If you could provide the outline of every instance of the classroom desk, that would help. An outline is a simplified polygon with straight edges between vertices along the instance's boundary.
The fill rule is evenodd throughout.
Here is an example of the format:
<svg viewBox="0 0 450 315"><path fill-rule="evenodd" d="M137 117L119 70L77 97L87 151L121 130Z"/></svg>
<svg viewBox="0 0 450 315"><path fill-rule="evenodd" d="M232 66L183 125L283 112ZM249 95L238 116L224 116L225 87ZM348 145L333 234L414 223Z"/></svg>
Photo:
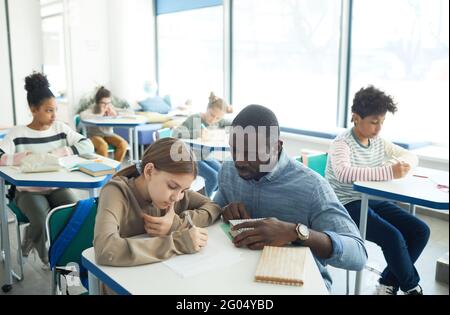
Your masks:
<svg viewBox="0 0 450 315"><path fill-rule="evenodd" d="M161 295L269 295L292 294L296 295L309 294L329 294L315 261L310 251L308 249L305 265L305 282L303 286L297 286L279 285L255 282L254 275L262 251L255 251L244 248L236 248L221 228L219 222L208 228L209 238L222 242L240 252L242 259L234 264L224 268L208 270L203 273L191 277L183 278L162 263L157 263L133 267L113 267L98 265L95 261L94 248L89 248L82 253L82 264L88 270L90 294L97 294L101 280L118 294Z"/></svg>
<svg viewBox="0 0 450 315"><path fill-rule="evenodd" d="M129 133L130 155L130 160L139 159L138 150L138 137L137 126L144 125L147 123L147 118L139 115L129 115L122 117L106 117L85 119L81 119L81 122L84 127L88 126L105 127L111 127L124 128L128 129Z"/></svg>
<svg viewBox="0 0 450 315"><path fill-rule="evenodd" d="M405 178L390 181L376 182L368 182L358 181L353 183L353 189L361 194L360 232L363 239L365 239L366 235L368 208L368 199L376 199L389 200L407 203L440 210L449 210L449 193L442 191L437 188L437 184L449 185L449 173L445 171L436 170L418 167L411 171ZM355 288L355 294L360 294L362 279L362 270L356 273ZM413 175L427 176L429 178L417 177Z"/></svg>
<svg viewBox="0 0 450 315"><path fill-rule="evenodd" d="M198 159L205 159L210 156L222 161L227 159L229 154L227 155L228 151L230 151L229 141L229 137L225 130L219 130L213 130L215 133L211 139L205 140L200 138L194 139L182 139L185 143L189 145L191 149L195 152Z"/></svg>
<svg viewBox="0 0 450 315"><path fill-rule="evenodd" d="M111 175L97 177L93 177L84 173L77 171L70 172L64 169L57 172L29 173L22 173L18 168L14 167L2 166L0 169L0 216L4 257L5 283L2 287L3 292L7 292L11 290L13 281L13 275L11 265L11 257L9 236L6 192L5 185L5 180L11 184L16 186L27 187L33 186L40 187L50 187L67 188L88 189L90 198L98 195L98 189L105 185L111 177ZM117 167L121 166L118 162L110 160L109 163L117 163ZM107 159L102 157L102 159Z"/></svg>

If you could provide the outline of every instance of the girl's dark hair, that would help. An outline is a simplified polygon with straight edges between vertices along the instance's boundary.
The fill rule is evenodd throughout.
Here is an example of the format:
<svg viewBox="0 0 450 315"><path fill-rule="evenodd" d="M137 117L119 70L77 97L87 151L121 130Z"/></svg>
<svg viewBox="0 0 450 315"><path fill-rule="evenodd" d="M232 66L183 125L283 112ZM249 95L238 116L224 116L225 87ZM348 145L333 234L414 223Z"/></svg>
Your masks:
<svg viewBox="0 0 450 315"><path fill-rule="evenodd" d="M111 96L111 92L107 89L105 87L101 86L97 91L94 97L95 103L93 112L96 113L100 113L100 101L104 98L110 98Z"/></svg>
<svg viewBox="0 0 450 315"><path fill-rule="evenodd" d="M195 178L197 175L197 164L193 154L189 147L181 140L169 137L155 141L150 147L146 149L142 158L141 166L143 171L145 167L148 163L153 163L155 168L160 171L164 171L173 174L192 174ZM113 176L137 177L140 175L136 168L136 165L132 165L120 171ZM175 159L172 158L172 154L176 155Z"/></svg>
<svg viewBox="0 0 450 315"><path fill-rule="evenodd" d="M95 103L97 104L101 103L100 102L103 98L107 98L111 97L111 92L107 89L105 87L101 86L97 91L95 95Z"/></svg>
<svg viewBox="0 0 450 315"><path fill-rule="evenodd" d="M393 115L397 110L396 104L391 96L386 94L382 91L378 89L373 86L369 86L366 88L361 88L355 95L351 109L353 113L357 114L363 119L368 116L386 114L389 110Z"/></svg>
<svg viewBox="0 0 450 315"><path fill-rule="evenodd" d="M209 98L207 109L214 108L218 108L223 111L226 112L227 106L228 106L227 102L222 99L218 97L212 92L211 91Z"/></svg>
<svg viewBox="0 0 450 315"><path fill-rule="evenodd" d="M29 107L40 107L42 102L50 98L54 98L54 94L50 91L49 86L50 86L46 76L43 73L34 72L25 78L25 85L24 87L27 92L27 99Z"/></svg>

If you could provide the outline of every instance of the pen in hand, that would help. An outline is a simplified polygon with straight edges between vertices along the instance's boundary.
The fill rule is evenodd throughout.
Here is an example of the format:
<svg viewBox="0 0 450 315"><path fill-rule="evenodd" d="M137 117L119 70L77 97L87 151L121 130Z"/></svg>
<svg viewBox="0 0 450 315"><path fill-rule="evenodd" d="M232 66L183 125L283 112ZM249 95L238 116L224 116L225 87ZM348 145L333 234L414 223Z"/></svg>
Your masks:
<svg viewBox="0 0 450 315"><path fill-rule="evenodd" d="M193 222L189 213L190 212L186 212L185 218L186 217L188 221L191 226L191 227L195 227L194 223Z"/></svg>

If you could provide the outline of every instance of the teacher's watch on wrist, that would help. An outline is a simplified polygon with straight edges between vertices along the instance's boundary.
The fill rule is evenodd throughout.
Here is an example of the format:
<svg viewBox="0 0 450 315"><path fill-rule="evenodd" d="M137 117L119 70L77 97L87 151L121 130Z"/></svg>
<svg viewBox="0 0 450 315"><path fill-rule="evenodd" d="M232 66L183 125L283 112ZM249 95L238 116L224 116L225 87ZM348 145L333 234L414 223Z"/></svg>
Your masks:
<svg viewBox="0 0 450 315"><path fill-rule="evenodd" d="M309 228L305 225L300 223L296 225L296 230L298 237L299 240L301 241L305 241L309 239L310 233Z"/></svg>

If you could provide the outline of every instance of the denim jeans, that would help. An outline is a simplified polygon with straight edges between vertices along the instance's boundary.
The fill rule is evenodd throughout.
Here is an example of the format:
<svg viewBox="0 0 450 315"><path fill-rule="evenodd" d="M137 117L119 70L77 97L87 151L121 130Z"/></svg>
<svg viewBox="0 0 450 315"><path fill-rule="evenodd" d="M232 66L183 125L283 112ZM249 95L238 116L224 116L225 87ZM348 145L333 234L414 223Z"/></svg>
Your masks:
<svg viewBox="0 0 450 315"><path fill-rule="evenodd" d="M400 289L405 292L412 289L418 285L420 278L414 264L422 252L426 245L430 235L430 230L426 223L411 214L393 203L382 201L370 200L368 210L366 239L375 243L380 246L382 250L387 263L387 266L381 275L380 283L384 285L393 286L396 290ZM354 201L344 205L357 225L359 224L361 204L361 201Z"/></svg>
<svg viewBox="0 0 450 315"><path fill-rule="evenodd" d="M220 162L214 159L204 160L198 161L198 171L199 175L205 179L205 190L208 197L210 197L212 193L218 189L218 174L221 167Z"/></svg>

